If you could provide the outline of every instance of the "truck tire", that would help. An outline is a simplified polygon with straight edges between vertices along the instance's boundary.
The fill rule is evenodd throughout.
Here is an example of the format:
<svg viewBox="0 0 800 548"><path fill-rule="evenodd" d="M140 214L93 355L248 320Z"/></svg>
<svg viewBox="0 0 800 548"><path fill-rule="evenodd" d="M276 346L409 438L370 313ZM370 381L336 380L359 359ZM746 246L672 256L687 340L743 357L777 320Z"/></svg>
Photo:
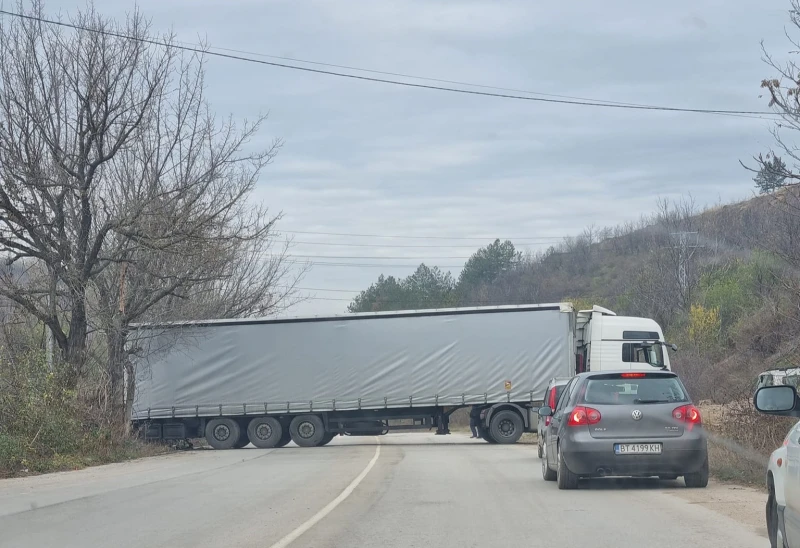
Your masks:
<svg viewBox="0 0 800 548"><path fill-rule="evenodd" d="M497 442L491 435L488 429L482 428L480 428L480 437L487 442L491 444L496 444Z"/></svg>
<svg viewBox="0 0 800 548"><path fill-rule="evenodd" d="M280 439L274 447L280 448L286 446L291 440L290 433L288 427L284 427L282 435Z"/></svg>
<svg viewBox="0 0 800 548"><path fill-rule="evenodd" d="M332 441L337 435L336 433L326 433L323 438L321 442L320 441L319 446L323 446L326 445Z"/></svg>
<svg viewBox="0 0 800 548"><path fill-rule="evenodd" d="M239 449L243 448L249 444L250 442L249 436L245 427L244 429L240 423L239 425L240 433L239 438L234 446L234 449Z"/></svg>
<svg viewBox="0 0 800 548"><path fill-rule="evenodd" d="M216 418L208 421L205 431L205 437L209 445L215 449L233 449L239 440L241 430L238 423L235 420L227 418Z"/></svg>
<svg viewBox="0 0 800 548"><path fill-rule="evenodd" d="M309 414L298 416L292 419L289 429L292 441L301 447L312 447L320 445L325 435L323 421L316 415Z"/></svg>
<svg viewBox="0 0 800 548"><path fill-rule="evenodd" d="M276 447L283 434L283 428L279 421L273 417L255 417L248 423L247 431L250 441L255 447L264 449Z"/></svg>
<svg viewBox="0 0 800 548"><path fill-rule="evenodd" d="M494 414L491 419L489 431L491 436L497 443L504 444L509 444L516 443L522 435L524 428L524 422L518 413L505 409Z"/></svg>

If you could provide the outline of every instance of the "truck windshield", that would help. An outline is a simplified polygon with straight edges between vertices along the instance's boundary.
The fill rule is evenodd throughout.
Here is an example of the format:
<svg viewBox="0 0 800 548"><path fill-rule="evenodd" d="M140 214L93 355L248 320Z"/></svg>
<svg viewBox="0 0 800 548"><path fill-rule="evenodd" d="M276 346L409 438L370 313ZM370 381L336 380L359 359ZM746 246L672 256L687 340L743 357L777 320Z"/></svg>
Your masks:
<svg viewBox="0 0 800 548"><path fill-rule="evenodd" d="M646 363L658 367L664 365L664 356L663 347L660 343L644 342L637 343L623 343L622 348L622 361L625 363Z"/></svg>

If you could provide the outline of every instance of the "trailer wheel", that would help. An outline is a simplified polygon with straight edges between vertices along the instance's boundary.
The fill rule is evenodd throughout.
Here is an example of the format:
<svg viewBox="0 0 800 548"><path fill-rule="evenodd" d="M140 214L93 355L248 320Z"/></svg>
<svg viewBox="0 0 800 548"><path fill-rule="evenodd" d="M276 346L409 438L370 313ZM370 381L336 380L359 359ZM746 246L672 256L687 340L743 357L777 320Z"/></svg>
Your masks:
<svg viewBox="0 0 800 548"><path fill-rule="evenodd" d="M280 448L286 446L291 440L290 433L288 427L287 428L283 428L283 432L280 440L276 443L275 447Z"/></svg>
<svg viewBox="0 0 800 548"><path fill-rule="evenodd" d="M291 420L289 431L292 439L298 446L305 447L312 447L320 445L325 433L323 422L317 415L300 415Z"/></svg>
<svg viewBox="0 0 800 548"><path fill-rule="evenodd" d="M240 423L239 425L240 433L237 441L235 445L234 444L234 449L239 449L243 448L250 443L249 435L245 427L244 429Z"/></svg>
<svg viewBox="0 0 800 548"><path fill-rule="evenodd" d="M205 431L205 437L210 446L215 449L230 449L235 447L240 437L240 428L238 424L235 420L226 418L216 418L208 421Z"/></svg>
<svg viewBox="0 0 800 548"><path fill-rule="evenodd" d="M320 441L319 446L323 446L326 445L332 441L337 435L336 433L326 433L323 438L321 442Z"/></svg>
<svg viewBox="0 0 800 548"><path fill-rule="evenodd" d="M250 441L255 447L264 449L276 447L283 435L283 428L279 421L273 417L255 417L248 423L247 431Z"/></svg>
<svg viewBox="0 0 800 548"><path fill-rule="evenodd" d="M522 435L524 428L524 424L522 419L519 414L510 410L506 409L498 412L493 415L490 422L490 436L495 439L497 443L506 444L516 443Z"/></svg>

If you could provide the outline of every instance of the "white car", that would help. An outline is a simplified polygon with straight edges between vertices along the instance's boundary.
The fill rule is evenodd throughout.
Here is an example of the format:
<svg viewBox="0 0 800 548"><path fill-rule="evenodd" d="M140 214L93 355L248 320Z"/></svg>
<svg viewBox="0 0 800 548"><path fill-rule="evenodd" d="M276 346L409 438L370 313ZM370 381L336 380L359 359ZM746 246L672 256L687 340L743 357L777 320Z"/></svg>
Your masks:
<svg viewBox="0 0 800 548"><path fill-rule="evenodd" d="M791 428L782 445L771 454L766 477L766 482L769 493L766 508L766 520L770 543L773 548L787 548L800 547L800 421ZM754 395L754 404L757 410L766 414L785 416L800 417L800 405L795 388L789 385L776 385L759 388Z"/></svg>

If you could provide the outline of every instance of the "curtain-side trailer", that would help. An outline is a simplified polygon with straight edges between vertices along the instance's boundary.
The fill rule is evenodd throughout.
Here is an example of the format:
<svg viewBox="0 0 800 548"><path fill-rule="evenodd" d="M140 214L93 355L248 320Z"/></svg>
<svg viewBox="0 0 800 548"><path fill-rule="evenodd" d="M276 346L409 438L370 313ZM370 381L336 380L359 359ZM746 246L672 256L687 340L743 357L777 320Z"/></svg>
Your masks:
<svg viewBox="0 0 800 548"><path fill-rule="evenodd" d="M472 407L481 410L482 435L488 442L515 443L525 431L535 431L538 407L549 379L573 374L582 367L621 366L623 356L614 360L610 345L623 343L602 340L601 317L610 321L614 313L600 308L576 313L569 304L550 304L350 314L337 316L277 319L240 319L136 325L131 343L137 347L135 396L130 420L150 439L179 439L204 437L214 449L240 448L250 443L260 448L281 447L291 441L302 447L326 445L336 435L382 435L393 429L436 429L439 434L449 433L449 417L457 408ZM641 340L630 343L647 350L664 345L660 328L651 319L614 317L634 326L631 332L657 335L658 342Z"/></svg>

